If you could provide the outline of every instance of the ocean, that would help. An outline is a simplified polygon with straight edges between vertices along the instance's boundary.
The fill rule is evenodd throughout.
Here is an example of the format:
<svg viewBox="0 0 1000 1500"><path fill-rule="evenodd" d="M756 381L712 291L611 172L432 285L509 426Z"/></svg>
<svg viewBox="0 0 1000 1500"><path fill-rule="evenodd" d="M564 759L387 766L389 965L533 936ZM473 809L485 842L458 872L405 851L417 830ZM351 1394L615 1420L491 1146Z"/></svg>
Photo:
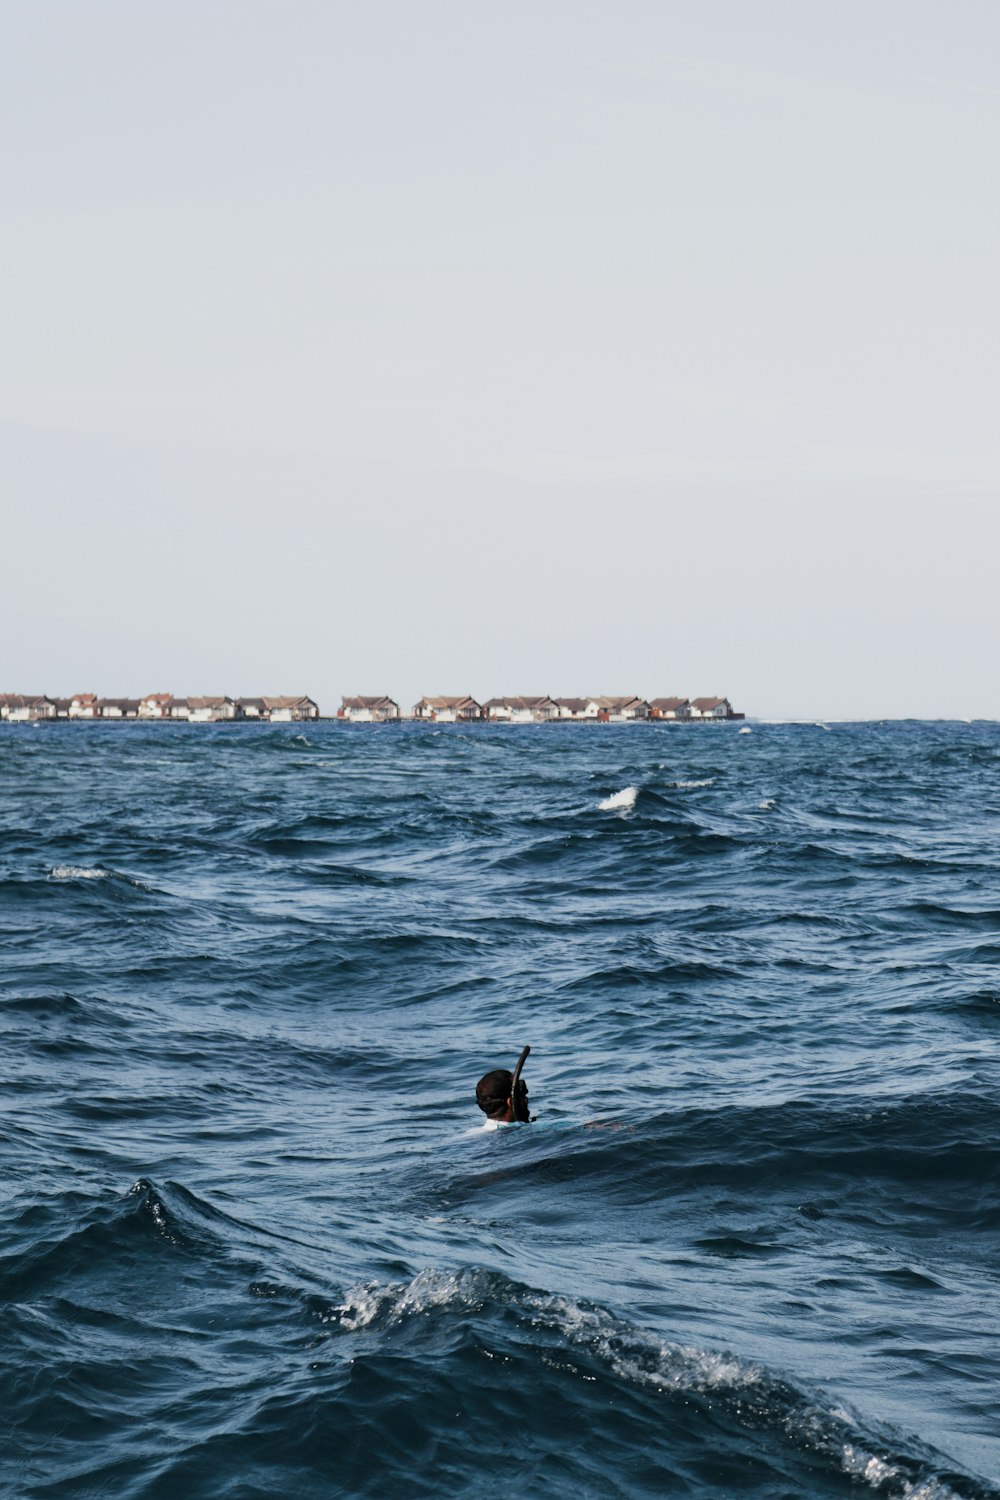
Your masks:
<svg viewBox="0 0 1000 1500"><path fill-rule="evenodd" d="M892 1497L933 1500L1000 1496L1000 725L913 723L562 727L49 725L0 728L0 1043L2 1047L0 1493L16 1497L547 1497ZM534 1124L484 1132L473 1094L480 1074L513 1065L523 1045Z"/></svg>

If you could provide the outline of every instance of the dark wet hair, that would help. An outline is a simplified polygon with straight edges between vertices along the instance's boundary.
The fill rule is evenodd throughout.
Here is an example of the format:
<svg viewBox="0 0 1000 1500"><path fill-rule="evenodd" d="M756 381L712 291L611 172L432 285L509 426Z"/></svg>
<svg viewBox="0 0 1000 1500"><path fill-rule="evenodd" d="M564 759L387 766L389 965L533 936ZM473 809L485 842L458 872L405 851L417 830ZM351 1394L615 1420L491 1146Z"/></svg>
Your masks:
<svg viewBox="0 0 1000 1500"><path fill-rule="evenodd" d="M490 1118L499 1118L505 1114L511 1097L511 1088L514 1074L508 1069L496 1069L483 1076L476 1085L476 1101L479 1108ZM519 1079L517 1093L519 1099L527 1099L527 1086L523 1079Z"/></svg>

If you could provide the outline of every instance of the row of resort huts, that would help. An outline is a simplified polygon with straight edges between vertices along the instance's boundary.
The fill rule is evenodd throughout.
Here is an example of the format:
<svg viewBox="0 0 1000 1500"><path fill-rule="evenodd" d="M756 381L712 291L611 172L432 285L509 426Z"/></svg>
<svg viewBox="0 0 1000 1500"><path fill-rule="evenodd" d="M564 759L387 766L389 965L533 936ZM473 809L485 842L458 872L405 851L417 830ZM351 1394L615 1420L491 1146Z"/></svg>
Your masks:
<svg viewBox="0 0 1000 1500"><path fill-rule="evenodd" d="M555 698L544 695L491 698L482 704L470 696L446 697L423 697L413 708L411 716L414 720L442 723L471 722L535 723L564 721L617 722L657 719L680 721L742 719L745 715L735 712L728 698L706 697L693 699L669 697L646 700L636 696L609 697ZM389 697L345 697L336 717L354 722L384 722L401 718L398 704Z"/></svg>
<svg viewBox="0 0 1000 1500"><path fill-rule="evenodd" d="M400 713L399 704L388 696L344 697L336 717L346 722L365 723L411 720L440 723L468 723L624 722L647 720L697 721L743 719L727 698L657 698L646 700L636 696L567 698L520 696L491 698L482 703L468 695L421 698L408 716ZM321 718L317 703L308 696L233 698L222 696L176 698L170 693L152 693L141 699L105 698L85 692L68 699L0 693L0 719L16 722L52 720L141 720L187 722L266 721L287 723Z"/></svg>
<svg viewBox="0 0 1000 1500"><path fill-rule="evenodd" d="M81 693L70 699L52 698L42 695L0 694L0 718L14 722L67 719L90 720L165 720L199 722L246 720L290 722L319 718L318 705L308 696L237 698L222 696L176 698L170 693L153 693L141 699L103 698L91 693Z"/></svg>

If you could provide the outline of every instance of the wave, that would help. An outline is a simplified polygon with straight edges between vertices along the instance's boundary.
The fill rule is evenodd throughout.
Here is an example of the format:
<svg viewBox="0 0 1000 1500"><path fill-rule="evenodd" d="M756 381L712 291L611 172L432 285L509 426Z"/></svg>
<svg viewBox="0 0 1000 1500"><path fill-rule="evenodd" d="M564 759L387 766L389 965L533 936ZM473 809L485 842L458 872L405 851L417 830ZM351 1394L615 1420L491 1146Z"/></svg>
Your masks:
<svg viewBox="0 0 1000 1500"><path fill-rule="evenodd" d="M802 1206L821 1205L820 1215L869 1226L888 1222L902 1233L908 1224L946 1226L950 1233L966 1232L971 1256L973 1232L991 1235L1000 1225L1000 1107L991 1095L917 1097L878 1108L814 1102L681 1109L642 1120L633 1115L597 1121L606 1128L551 1135L540 1129L523 1146L481 1166L457 1162L444 1185L445 1199L456 1204L476 1201L484 1187L503 1194L504 1210L532 1215L540 1190L565 1207L581 1193L604 1214L630 1217L649 1231L652 1222L674 1227L687 1202L697 1216L708 1204L725 1206L726 1215L771 1211L786 1231ZM593 1109L602 1103L591 1084L568 1085L572 1097L586 1089ZM632 1091L641 1089L641 1073Z"/></svg>
<svg viewBox="0 0 1000 1500"><path fill-rule="evenodd" d="M90 1003L69 992L55 990L51 992L5 995L0 997L0 1015L19 1013L41 1017L64 1017L74 1019L87 1016L94 1010Z"/></svg>
<svg viewBox="0 0 1000 1500"><path fill-rule="evenodd" d="M638 795L638 788L634 786L628 786L615 793L610 795L598 804L599 810L628 810L634 806Z"/></svg>
<svg viewBox="0 0 1000 1500"><path fill-rule="evenodd" d="M902 916L915 918L919 927L948 927L963 930L980 930L1000 934L1000 909L990 906L975 908L964 908L948 905L942 902L923 900L899 906L896 910Z"/></svg>
<svg viewBox="0 0 1000 1500"><path fill-rule="evenodd" d="M604 990L618 991L624 989L672 986L690 980L716 982L736 977L738 971L725 964L712 962L706 958L699 959L678 957L652 966L643 966L636 964L621 964L607 970L595 968L555 985L557 992L580 992L599 995Z"/></svg>
<svg viewBox="0 0 1000 1500"><path fill-rule="evenodd" d="M421 1500L497 1487L558 1500L632 1500L639 1494L748 1495L760 1500L831 1500L864 1491L887 1500L999 1500L1000 1488L962 1469L940 1450L819 1388L730 1347L674 1340L596 1301L547 1291L482 1266L431 1267L400 1279L362 1281L333 1297L286 1278L257 1274L243 1284L243 1327L233 1327L234 1303L214 1304L210 1324L223 1323L223 1358L207 1339L209 1325L161 1305L116 1314L65 1298L56 1306L74 1314L89 1357L74 1360L70 1384L47 1394L44 1381L26 1387L38 1402L54 1402L64 1435L54 1453L35 1450L31 1474L56 1473L37 1493L111 1492L150 1482L148 1441L168 1424L172 1442L155 1448L156 1493L215 1494L220 1474L235 1493L376 1496L402 1487ZM245 1234L246 1226L172 1190L169 1203L149 1182L139 1182L129 1199L130 1228L175 1268ZM156 1347L155 1363L122 1367L120 1344L140 1334ZM38 1337L17 1310L11 1326L18 1338ZM180 1408L175 1387L179 1375L190 1387ZM240 1273L232 1258L219 1267ZM29 1410L37 1434L41 1413Z"/></svg>
<svg viewBox="0 0 1000 1500"><path fill-rule="evenodd" d="M33 1203L16 1215L10 1227L13 1237L23 1243L0 1259L0 1296L14 1302L62 1288L81 1276L88 1277L96 1266L106 1265L131 1252L136 1241L165 1241L175 1245L183 1243L186 1236L179 1217L168 1212L163 1198L150 1182L140 1179L124 1198L89 1200L70 1194L46 1207ZM64 1220L75 1207L79 1215L67 1226Z"/></svg>
<svg viewBox="0 0 1000 1500"><path fill-rule="evenodd" d="M160 1186L147 1178L139 1178L124 1194L112 1197L69 1192L51 1200L33 1200L8 1219L6 1238L16 1245L0 1258L0 1296L13 1302L53 1294L67 1294L77 1284L91 1285L141 1265L152 1267L166 1250L181 1253L196 1260L247 1261L256 1246L273 1251L274 1242L283 1238L227 1213L179 1183L170 1181Z"/></svg>
<svg viewBox="0 0 1000 1500"><path fill-rule="evenodd" d="M310 880L316 880L329 885L345 885L360 884L378 886L389 888L410 885L419 878L415 875L398 871L387 872L356 866L327 865L309 868L307 872Z"/></svg>
<svg viewBox="0 0 1000 1500"><path fill-rule="evenodd" d="M1000 991L992 989L961 993L951 998L940 997L937 1003L939 1008L952 1013L965 1013L969 1015L996 1017L1000 1014Z"/></svg>
<svg viewBox="0 0 1000 1500"><path fill-rule="evenodd" d="M848 1493L847 1481L863 1482L874 1494L906 1500L984 1500L1000 1491L958 1470L941 1453L767 1367L724 1348L708 1349L673 1343L595 1303L531 1289L497 1272L476 1268L454 1271L428 1268L406 1283L364 1283L316 1314L335 1342L346 1341L353 1370L375 1370L392 1362L404 1393L413 1367L425 1371L424 1420L441 1422L441 1388L464 1388L461 1417L477 1462L489 1471L505 1452L508 1483L537 1474L542 1454L556 1447L563 1476L552 1493L609 1494L660 1493L695 1476L714 1493L728 1493L730 1484L755 1495L808 1494L813 1497ZM355 1411L366 1426L375 1426L375 1413ZM588 1437L566 1443L567 1426Z"/></svg>
<svg viewBox="0 0 1000 1500"><path fill-rule="evenodd" d="M102 866L93 867L69 865L57 865L50 870L48 879L52 881L97 881L109 880L145 893L154 894L154 888L140 878L115 869Z"/></svg>

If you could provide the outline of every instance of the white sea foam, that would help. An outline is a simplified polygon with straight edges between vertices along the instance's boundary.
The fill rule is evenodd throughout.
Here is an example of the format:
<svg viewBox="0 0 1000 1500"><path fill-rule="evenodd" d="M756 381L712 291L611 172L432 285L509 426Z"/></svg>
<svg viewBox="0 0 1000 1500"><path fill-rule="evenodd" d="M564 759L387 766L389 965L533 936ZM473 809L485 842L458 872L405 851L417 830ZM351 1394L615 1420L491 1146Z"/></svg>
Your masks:
<svg viewBox="0 0 1000 1500"><path fill-rule="evenodd" d="M759 804L760 810L769 811L775 807L776 799L774 798L767 798Z"/></svg>
<svg viewBox="0 0 1000 1500"><path fill-rule="evenodd" d="M707 787L713 785L716 778L709 778L690 780L680 780L672 783L673 789L697 789Z"/></svg>
<svg viewBox="0 0 1000 1500"><path fill-rule="evenodd" d="M598 805L600 810L626 810L634 806L638 793L638 788L634 786L629 786L601 801Z"/></svg>
<svg viewBox="0 0 1000 1500"><path fill-rule="evenodd" d="M358 1331L383 1318L397 1323L408 1316L425 1313L433 1308L450 1305L459 1308L481 1304L483 1297L480 1274L473 1272L444 1273L433 1269L424 1269L407 1285L370 1283L351 1289L343 1301L324 1321L336 1321L347 1331Z"/></svg>
<svg viewBox="0 0 1000 1500"><path fill-rule="evenodd" d="M897 1477L899 1472L897 1468L886 1461L857 1448L850 1444L845 1444L843 1451L843 1468L850 1477L862 1480L873 1487L878 1487L890 1479Z"/></svg>
<svg viewBox="0 0 1000 1500"><path fill-rule="evenodd" d="M752 732L751 728L747 726L743 726L738 732L739 734L744 735L751 734Z"/></svg>
<svg viewBox="0 0 1000 1500"><path fill-rule="evenodd" d="M152 892L153 888L140 879L115 870L99 867L86 867L71 865L61 865L53 868L49 873L49 880L93 880L114 879L127 883L136 889L148 893Z"/></svg>
<svg viewBox="0 0 1000 1500"><path fill-rule="evenodd" d="M934 1478L929 1478L914 1484L906 1480L897 1466L889 1461L849 1443L844 1445L842 1452L842 1467L851 1478L864 1482L873 1490L896 1496L901 1500L961 1500L955 1491L945 1483Z"/></svg>
<svg viewBox="0 0 1000 1500"><path fill-rule="evenodd" d="M628 1381L673 1390L705 1390L736 1387L743 1389L758 1384L764 1375L762 1368L731 1355L671 1344L633 1325L624 1324L602 1309L586 1307L562 1296L530 1294L525 1299L525 1305L536 1310L539 1322L554 1327L571 1342L588 1346L600 1355L617 1374Z"/></svg>

